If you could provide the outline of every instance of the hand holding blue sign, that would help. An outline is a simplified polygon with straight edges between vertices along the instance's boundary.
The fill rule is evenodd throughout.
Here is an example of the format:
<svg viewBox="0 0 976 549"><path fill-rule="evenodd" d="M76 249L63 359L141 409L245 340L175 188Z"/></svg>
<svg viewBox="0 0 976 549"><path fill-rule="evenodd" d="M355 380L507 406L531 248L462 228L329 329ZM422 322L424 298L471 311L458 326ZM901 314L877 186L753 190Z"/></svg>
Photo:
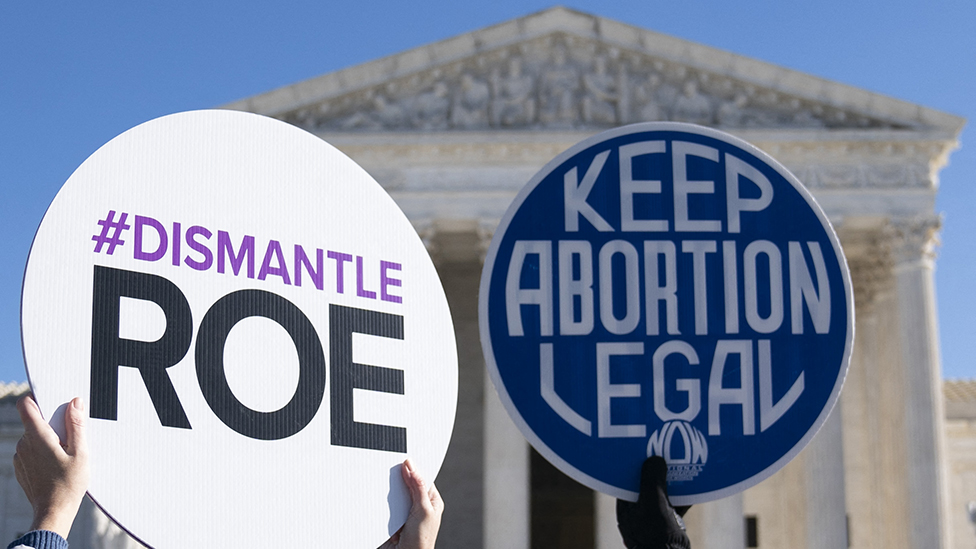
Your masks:
<svg viewBox="0 0 976 549"><path fill-rule="evenodd" d="M845 260L833 228L807 190L786 169L757 148L721 132L688 124L650 123L614 129L585 140L555 158L526 185L502 219L489 248L480 290L480 329L489 373L507 411L532 445L557 468L591 488L629 501L637 500L641 464L648 455L666 459L672 500L679 505L707 502L744 490L779 470L809 442L836 403L847 369L853 338L853 296Z"/></svg>
<svg viewBox="0 0 976 549"><path fill-rule="evenodd" d="M675 509L668 498L667 483L668 466L661 456L651 456L642 464L640 491L637 503L618 499L616 507L618 526L625 545L628 549L690 549L690 541L686 533L682 517L687 508Z"/></svg>

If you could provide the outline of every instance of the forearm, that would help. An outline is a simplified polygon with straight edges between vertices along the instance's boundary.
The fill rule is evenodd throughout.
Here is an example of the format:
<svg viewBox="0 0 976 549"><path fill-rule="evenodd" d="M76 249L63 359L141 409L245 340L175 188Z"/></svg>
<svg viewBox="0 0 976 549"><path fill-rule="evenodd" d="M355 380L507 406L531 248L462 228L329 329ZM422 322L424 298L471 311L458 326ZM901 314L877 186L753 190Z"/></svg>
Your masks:
<svg viewBox="0 0 976 549"><path fill-rule="evenodd" d="M67 538L79 506L73 506L69 505L65 507L53 509L48 511L40 510L35 513L34 519L31 525L31 531L46 531L54 533L63 538Z"/></svg>

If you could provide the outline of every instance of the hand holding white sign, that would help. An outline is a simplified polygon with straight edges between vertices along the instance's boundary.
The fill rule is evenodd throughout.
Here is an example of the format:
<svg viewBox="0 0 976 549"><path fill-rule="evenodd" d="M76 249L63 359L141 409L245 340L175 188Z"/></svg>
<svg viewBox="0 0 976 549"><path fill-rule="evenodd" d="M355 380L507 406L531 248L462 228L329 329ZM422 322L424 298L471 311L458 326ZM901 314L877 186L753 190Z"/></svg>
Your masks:
<svg viewBox="0 0 976 549"><path fill-rule="evenodd" d="M408 517L411 499L398 471L407 455L433 479L446 454L457 406L457 354L449 309L437 273L422 241L390 196L360 166L316 136L272 118L230 111L199 111L166 116L131 129L96 151L70 178L47 211L33 242L23 285L22 324L25 359L38 408L47 416L77 394L87 396L93 481L88 491L94 502L131 535L150 547L320 545L325 530L330 547L377 547L397 531Z"/></svg>
<svg viewBox="0 0 976 549"><path fill-rule="evenodd" d="M408 458L401 469L402 476L410 495L412 503L408 517L403 527L378 549L433 549L439 529L442 515L444 510L444 503L436 487L432 483L429 488Z"/></svg>
<svg viewBox="0 0 976 549"><path fill-rule="evenodd" d="M18 401L17 406L25 431L17 446L13 461L16 477L32 506L34 514L31 530L45 530L54 532L66 538L87 488L89 480L89 466L83 401L78 397L65 406L65 437L62 442L55 431L43 418L32 396L28 395Z"/></svg>
<svg viewBox="0 0 976 549"><path fill-rule="evenodd" d="M89 481L88 450L85 429L84 402L79 398L73 399L65 408L65 439L63 443L53 429L41 416L33 397L29 395L20 399L17 404L25 432L18 445L13 460L16 476L35 512L30 531L48 531L67 538ZM379 549L433 549L439 529L445 504L433 483L429 488L408 458L401 468L401 473L410 495L412 503L406 524Z"/></svg>

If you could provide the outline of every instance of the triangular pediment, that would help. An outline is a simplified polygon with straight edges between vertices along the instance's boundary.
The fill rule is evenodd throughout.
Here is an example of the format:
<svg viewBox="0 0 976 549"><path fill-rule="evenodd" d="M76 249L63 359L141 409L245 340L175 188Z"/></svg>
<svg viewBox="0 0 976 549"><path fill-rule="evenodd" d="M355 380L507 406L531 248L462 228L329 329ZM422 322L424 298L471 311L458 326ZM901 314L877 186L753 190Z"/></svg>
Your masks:
<svg viewBox="0 0 976 549"><path fill-rule="evenodd" d="M560 129L597 129L642 121L673 120L733 129L888 129L941 130L956 134L964 123L961 118L755 60L603 18L559 7L315 78L225 106L272 116L314 131L353 132Z"/></svg>

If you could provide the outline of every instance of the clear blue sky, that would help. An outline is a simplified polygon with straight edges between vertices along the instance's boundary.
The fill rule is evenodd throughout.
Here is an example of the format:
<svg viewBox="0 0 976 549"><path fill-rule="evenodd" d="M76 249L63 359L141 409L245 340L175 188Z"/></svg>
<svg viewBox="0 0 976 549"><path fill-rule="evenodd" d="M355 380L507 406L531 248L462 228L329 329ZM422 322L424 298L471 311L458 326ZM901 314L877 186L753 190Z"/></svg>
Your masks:
<svg viewBox="0 0 976 549"><path fill-rule="evenodd" d="M552 5L532 0L496 0L490 3L373 1L344 3L313 1L40 2L27 0L4 0L0 5L0 258L0 382L25 380L19 333L19 305L22 274L33 235L50 201L75 168L101 145L130 127L168 113L214 106L543 9ZM888 1L695 1L619 0L615 2L569 2L570 7L752 57L976 120L976 3L972 0ZM946 216L936 275L944 375L976 378L976 295L971 282L976 271L976 149L968 145L972 127L962 133L962 146L942 173L938 207Z"/></svg>

